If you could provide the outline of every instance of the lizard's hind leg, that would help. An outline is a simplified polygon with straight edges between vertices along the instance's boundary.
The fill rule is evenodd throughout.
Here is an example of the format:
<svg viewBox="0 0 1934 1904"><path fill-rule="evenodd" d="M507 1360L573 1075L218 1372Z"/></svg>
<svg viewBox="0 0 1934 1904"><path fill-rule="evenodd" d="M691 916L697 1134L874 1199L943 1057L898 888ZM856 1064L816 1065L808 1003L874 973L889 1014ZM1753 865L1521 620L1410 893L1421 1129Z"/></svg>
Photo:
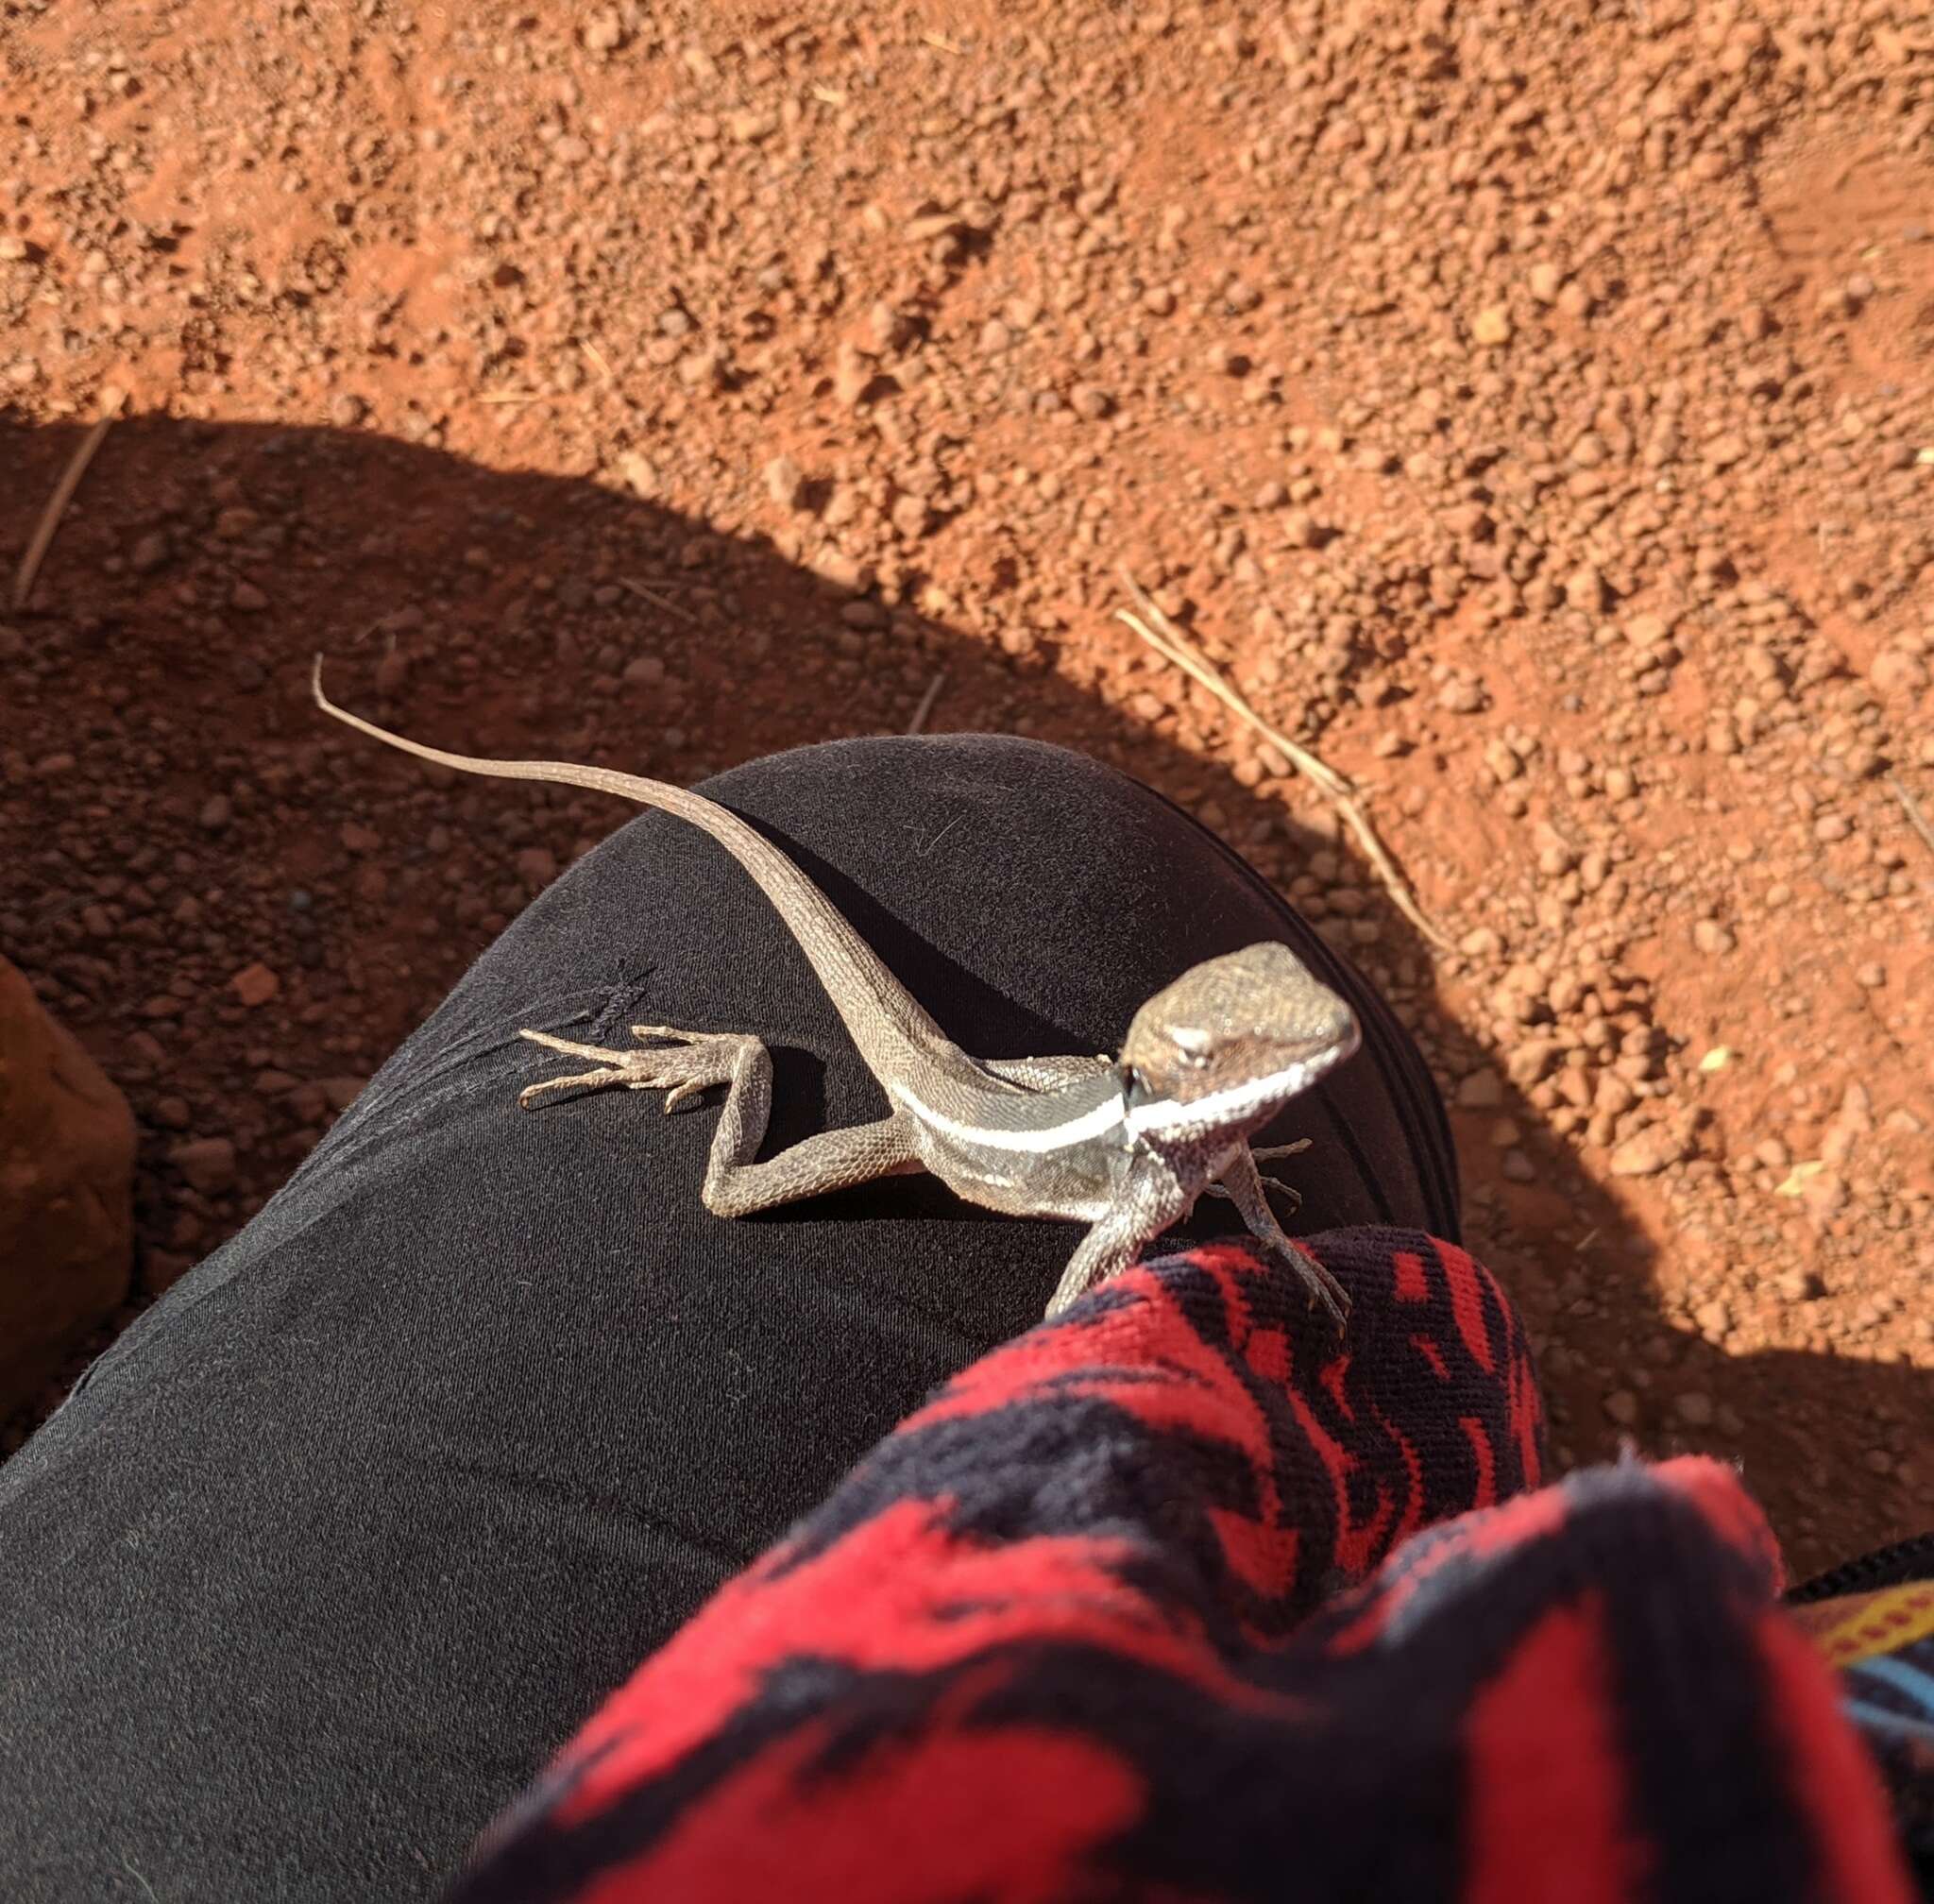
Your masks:
<svg viewBox="0 0 1934 1904"><path fill-rule="evenodd" d="M751 1033L689 1033L668 1027L634 1026L635 1037L656 1042L633 1051L607 1050L528 1029L521 1035L550 1048L599 1061L600 1069L528 1086L519 1098L527 1106L552 1090L581 1084L591 1090L611 1085L668 1091L666 1111L716 1083L728 1086L719 1126L714 1135L701 1195L706 1208L721 1217L741 1216L920 1168L911 1122L900 1114L868 1125L819 1132L763 1163L753 1161L766 1131L773 1090L770 1054Z"/></svg>

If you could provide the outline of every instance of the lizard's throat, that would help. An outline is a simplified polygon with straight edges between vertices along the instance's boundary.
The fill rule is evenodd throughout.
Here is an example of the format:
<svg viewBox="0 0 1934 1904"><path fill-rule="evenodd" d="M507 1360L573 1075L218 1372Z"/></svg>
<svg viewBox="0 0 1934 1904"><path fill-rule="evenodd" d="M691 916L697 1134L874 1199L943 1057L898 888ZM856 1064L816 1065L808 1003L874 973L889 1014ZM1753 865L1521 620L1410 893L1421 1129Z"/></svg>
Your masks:
<svg viewBox="0 0 1934 1904"><path fill-rule="evenodd" d="M1243 1080L1188 1099L1155 1093L1138 1079L1128 1094L1126 1122L1131 1135L1150 1138L1193 1136L1218 1130L1246 1130L1265 1120L1291 1098L1308 1087L1324 1067L1302 1061L1259 1079Z"/></svg>

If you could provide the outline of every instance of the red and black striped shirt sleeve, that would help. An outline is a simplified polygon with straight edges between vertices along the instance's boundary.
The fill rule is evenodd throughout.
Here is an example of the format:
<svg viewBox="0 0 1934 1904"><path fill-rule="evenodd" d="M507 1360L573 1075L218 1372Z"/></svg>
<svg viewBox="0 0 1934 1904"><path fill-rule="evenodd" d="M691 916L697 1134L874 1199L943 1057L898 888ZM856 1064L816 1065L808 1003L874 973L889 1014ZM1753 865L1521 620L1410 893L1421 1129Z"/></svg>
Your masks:
<svg viewBox="0 0 1934 1904"><path fill-rule="evenodd" d="M1204 1247L1129 1271L962 1372L876 1449L830 1498L641 1666L481 1844L452 1904L628 1904L631 1899L1411 1899L1904 1904L1913 1895L1879 1780L1821 1655L1779 1604L1781 1560L1766 1522L1729 1468L1703 1457L1587 1470L1546 1486L1542 1410L1521 1322L1491 1276L1459 1249L1417 1232L1353 1230L1301 1244L1353 1293L1355 1311L1341 1343L1290 1279L1244 1246Z"/></svg>

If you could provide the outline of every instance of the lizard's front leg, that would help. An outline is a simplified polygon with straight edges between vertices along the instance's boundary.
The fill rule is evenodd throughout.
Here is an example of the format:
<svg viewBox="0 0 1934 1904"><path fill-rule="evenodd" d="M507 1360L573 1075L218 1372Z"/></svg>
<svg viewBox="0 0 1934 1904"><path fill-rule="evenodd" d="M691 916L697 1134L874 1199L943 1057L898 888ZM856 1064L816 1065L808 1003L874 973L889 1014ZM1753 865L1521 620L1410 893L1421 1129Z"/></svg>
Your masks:
<svg viewBox="0 0 1934 1904"><path fill-rule="evenodd" d="M1258 1180L1265 1191L1274 1191L1288 1198L1290 1214L1294 1215L1302 1202L1301 1192L1284 1179L1258 1172ZM1249 1156L1257 1163L1301 1153L1311 1148L1313 1140L1305 1138L1287 1145L1262 1148L1250 1148ZM1221 1182L1205 1185L1204 1194L1213 1198L1232 1200L1232 1192Z"/></svg>
<svg viewBox="0 0 1934 1904"><path fill-rule="evenodd" d="M1161 1171L1132 1170L1117 1203L1090 1229L1071 1259L1044 1314L1049 1320L1061 1314L1095 1284L1132 1265L1145 1243L1185 1216L1190 1202L1172 1176Z"/></svg>
<svg viewBox="0 0 1934 1904"><path fill-rule="evenodd" d="M1281 1227L1267 1200L1264 1185L1249 1148L1245 1144L1221 1178L1221 1186L1232 1199L1251 1233L1305 1284L1313 1300L1320 1301L1340 1328L1347 1322L1350 1299L1328 1271L1297 1248Z"/></svg>
<svg viewBox="0 0 1934 1904"><path fill-rule="evenodd" d="M705 1208L721 1216L738 1216L919 1168L910 1120L899 1114L873 1124L819 1132L763 1163L754 1161L766 1129L772 1102L772 1065L764 1046L752 1034L684 1032L668 1027L634 1026L636 1038L659 1041L637 1050L608 1050L529 1029L521 1035L550 1048L601 1062L598 1070L548 1080L527 1088L519 1098L527 1106L551 1091L574 1085L667 1090L666 1111L714 1084L728 1086L701 1193Z"/></svg>

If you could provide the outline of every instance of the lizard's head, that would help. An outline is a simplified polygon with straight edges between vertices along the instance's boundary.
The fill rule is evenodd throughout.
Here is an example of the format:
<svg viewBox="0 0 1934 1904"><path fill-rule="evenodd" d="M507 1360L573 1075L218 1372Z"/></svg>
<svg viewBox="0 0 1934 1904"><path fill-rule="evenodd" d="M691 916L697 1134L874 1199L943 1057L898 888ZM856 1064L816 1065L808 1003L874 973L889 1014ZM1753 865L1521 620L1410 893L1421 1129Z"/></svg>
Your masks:
<svg viewBox="0 0 1934 1904"><path fill-rule="evenodd" d="M1264 943L1196 965L1147 1001L1134 1016L1120 1055L1142 1108L1137 1118L1154 1130L1164 1122L1157 1106L1181 1106L1177 1127L1255 1127L1357 1049L1361 1032L1349 1004L1315 978L1292 951L1280 944Z"/></svg>

